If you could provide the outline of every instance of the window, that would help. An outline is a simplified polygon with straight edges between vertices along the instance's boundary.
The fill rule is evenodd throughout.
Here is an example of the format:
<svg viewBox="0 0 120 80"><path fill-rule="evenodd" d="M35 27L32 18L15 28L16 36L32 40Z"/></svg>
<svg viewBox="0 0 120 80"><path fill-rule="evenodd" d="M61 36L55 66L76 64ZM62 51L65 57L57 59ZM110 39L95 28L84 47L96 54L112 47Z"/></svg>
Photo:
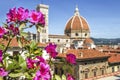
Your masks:
<svg viewBox="0 0 120 80"><path fill-rule="evenodd" d="M69 34L66 35L69 36Z"/></svg>
<svg viewBox="0 0 120 80"><path fill-rule="evenodd" d="M46 30L44 29L43 28L42 33L46 33Z"/></svg>
<svg viewBox="0 0 120 80"><path fill-rule="evenodd" d="M58 74L58 70L56 66L55 69L55 74Z"/></svg>
<svg viewBox="0 0 120 80"><path fill-rule="evenodd" d="M50 38L48 41L50 42Z"/></svg>
<svg viewBox="0 0 120 80"><path fill-rule="evenodd" d="M87 65L87 63L83 63L86 65Z"/></svg>
<svg viewBox="0 0 120 80"><path fill-rule="evenodd" d="M46 39L42 39L42 42L46 42Z"/></svg>
<svg viewBox="0 0 120 80"><path fill-rule="evenodd" d="M119 72L119 66L117 66L118 70Z"/></svg>
<svg viewBox="0 0 120 80"><path fill-rule="evenodd" d="M105 61L100 61L103 62Z"/></svg>
<svg viewBox="0 0 120 80"><path fill-rule="evenodd" d="M59 38L58 41L59 42L60 42Z"/></svg>
<svg viewBox="0 0 120 80"><path fill-rule="evenodd" d="M78 33L75 33L76 36L78 36Z"/></svg>
<svg viewBox="0 0 120 80"><path fill-rule="evenodd" d="M85 79L89 78L88 77L88 73L86 71L85 75Z"/></svg>
<svg viewBox="0 0 120 80"><path fill-rule="evenodd" d="M39 38L38 40L37 38L37 42L40 42Z"/></svg>
<svg viewBox="0 0 120 80"><path fill-rule="evenodd" d="M93 63L96 63L96 61L93 61Z"/></svg>
<svg viewBox="0 0 120 80"><path fill-rule="evenodd" d="M114 72L114 67L112 67L112 72Z"/></svg>
<svg viewBox="0 0 120 80"><path fill-rule="evenodd" d="M68 42L68 40L65 41Z"/></svg>
<svg viewBox="0 0 120 80"><path fill-rule="evenodd" d="M13 56L17 55L18 53L19 55L19 51L13 51Z"/></svg>
<svg viewBox="0 0 120 80"><path fill-rule="evenodd" d="M33 40L36 40L36 34L33 34Z"/></svg>
<svg viewBox="0 0 120 80"><path fill-rule="evenodd" d="M85 33L85 36L87 36L87 33Z"/></svg>
<svg viewBox="0 0 120 80"><path fill-rule="evenodd" d="M102 75L104 75L104 70L102 68L101 72L102 70Z"/></svg>
<svg viewBox="0 0 120 80"><path fill-rule="evenodd" d="M96 77L96 71L94 71L94 77Z"/></svg>

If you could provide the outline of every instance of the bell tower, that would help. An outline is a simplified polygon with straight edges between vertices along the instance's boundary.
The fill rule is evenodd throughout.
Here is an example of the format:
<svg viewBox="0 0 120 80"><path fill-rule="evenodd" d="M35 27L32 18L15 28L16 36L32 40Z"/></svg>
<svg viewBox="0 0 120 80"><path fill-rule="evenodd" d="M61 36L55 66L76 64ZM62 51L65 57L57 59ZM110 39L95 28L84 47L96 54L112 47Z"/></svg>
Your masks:
<svg viewBox="0 0 120 80"><path fill-rule="evenodd" d="M42 43L44 43L48 42L48 16L49 12L48 14L49 10L49 6L44 4L39 4L36 9L38 10L36 11L40 11L44 14L45 20L45 25L41 30L41 32L37 33L37 40Z"/></svg>

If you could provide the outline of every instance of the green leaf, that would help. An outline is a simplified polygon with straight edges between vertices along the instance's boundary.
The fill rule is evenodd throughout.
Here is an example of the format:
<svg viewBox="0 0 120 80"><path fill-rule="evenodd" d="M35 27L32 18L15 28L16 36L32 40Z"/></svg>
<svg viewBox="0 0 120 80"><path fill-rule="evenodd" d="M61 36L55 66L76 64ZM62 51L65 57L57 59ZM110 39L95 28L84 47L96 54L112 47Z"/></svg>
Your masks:
<svg viewBox="0 0 120 80"><path fill-rule="evenodd" d="M21 64L20 65L25 71L27 69L27 65L25 61Z"/></svg>
<svg viewBox="0 0 120 80"><path fill-rule="evenodd" d="M9 70L13 69L14 65L14 63L10 63L7 68L7 70Z"/></svg>
<svg viewBox="0 0 120 80"><path fill-rule="evenodd" d="M66 80L66 76L63 74L62 76L62 80Z"/></svg>
<svg viewBox="0 0 120 80"><path fill-rule="evenodd" d="M19 27L20 32L26 25L25 23L21 23Z"/></svg>
<svg viewBox="0 0 120 80"><path fill-rule="evenodd" d="M20 48L22 48L22 43L19 36L18 38L17 36L17 41Z"/></svg>
<svg viewBox="0 0 120 80"><path fill-rule="evenodd" d="M25 32L20 32L20 35L25 37L29 35Z"/></svg>
<svg viewBox="0 0 120 80"><path fill-rule="evenodd" d="M10 73L9 76L12 77L18 77L23 76L23 73Z"/></svg>
<svg viewBox="0 0 120 80"><path fill-rule="evenodd" d="M10 54L6 53L3 55L3 59L4 59L10 56Z"/></svg>
<svg viewBox="0 0 120 80"><path fill-rule="evenodd" d="M27 65L26 62L22 56L20 54L19 59L19 64L22 68L22 69L26 70L27 69Z"/></svg>
<svg viewBox="0 0 120 80"><path fill-rule="evenodd" d="M42 26L40 25L36 25L36 28L38 32L42 32L41 31Z"/></svg>
<svg viewBox="0 0 120 80"><path fill-rule="evenodd" d="M7 61L7 67L6 68L7 70L11 70L14 69L19 68L19 65L16 61L12 60L11 63L8 63Z"/></svg>
<svg viewBox="0 0 120 80"><path fill-rule="evenodd" d="M2 44L0 44L0 49L3 50L5 49L5 46Z"/></svg>
<svg viewBox="0 0 120 80"><path fill-rule="evenodd" d="M63 70L66 70L67 68L67 66L65 65L63 65Z"/></svg>
<svg viewBox="0 0 120 80"><path fill-rule="evenodd" d="M60 76L59 75L55 75L55 79L57 80L61 80Z"/></svg>
<svg viewBox="0 0 120 80"><path fill-rule="evenodd" d="M5 27L8 27L8 24L7 23L3 23L4 28Z"/></svg>
<svg viewBox="0 0 120 80"><path fill-rule="evenodd" d="M8 66L8 62L6 57L3 61L3 63L7 69Z"/></svg>
<svg viewBox="0 0 120 80"><path fill-rule="evenodd" d="M30 48L34 49L37 48L37 43L34 41L32 41L30 45Z"/></svg>
<svg viewBox="0 0 120 80"><path fill-rule="evenodd" d="M32 76L30 76L26 71L24 74L27 79L28 80L32 80Z"/></svg>
<svg viewBox="0 0 120 80"><path fill-rule="evenodd" d="M2 64L0 62L0 67L2 67Z"/></svg>
<svg viewBox="0 0 120 80"><path fill-rule="evenodd" d="M19 64L23 63L25 60L24 59L20 54L19 56Z"/></svg>

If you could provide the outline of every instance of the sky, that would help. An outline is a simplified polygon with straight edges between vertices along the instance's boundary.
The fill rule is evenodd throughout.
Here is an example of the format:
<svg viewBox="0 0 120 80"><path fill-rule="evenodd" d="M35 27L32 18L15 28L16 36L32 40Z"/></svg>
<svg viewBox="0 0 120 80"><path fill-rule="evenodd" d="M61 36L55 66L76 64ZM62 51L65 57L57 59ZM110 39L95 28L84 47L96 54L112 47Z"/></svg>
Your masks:
<svg viewBox="0 0 120 80"><path fill-rule="evenodd" d="M35 10L37 5L40 4L44 4L49 5L49 34L64 34L65 25L66 23L74 14L75 9L76 5L78 6L81 17L82 16L86 19L89 25L91 34L91 37L98 38L120 38L120 0L1 0L0 5L0 25L1 27L3 22L4 23L6 18L6 14L9 10L10 8L17 7L17 8L20 7L28 8L30 10ZM31 32L34 32L35 30L30 29Z"/></svg>

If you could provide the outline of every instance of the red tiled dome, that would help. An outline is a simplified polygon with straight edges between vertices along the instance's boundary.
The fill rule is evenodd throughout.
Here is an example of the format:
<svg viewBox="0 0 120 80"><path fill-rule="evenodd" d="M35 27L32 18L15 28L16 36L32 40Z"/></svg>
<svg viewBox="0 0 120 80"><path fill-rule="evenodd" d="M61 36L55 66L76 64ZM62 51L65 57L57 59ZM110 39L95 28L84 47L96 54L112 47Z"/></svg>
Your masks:
<svg viewBox="0 0 120 80"><path fill-rule="evenodd" d="M71 18L69 20L66 25L65 29L65 33L67 30L67 32L73 30L89 30L89 27L87 21L82 17L78 15L76 15Z"/></svg>
<svg viewBox="0 0 120 80"><path fill-rule="evenodd" d="M76 8L74 16L71 17L66 24L65 29L65 33L70 32L72 31L70 30L80 30L78 31L83 30L88 30L89 32L89 27L87 22L84 18L79 15L79 11L78 8Z"/></svg>

